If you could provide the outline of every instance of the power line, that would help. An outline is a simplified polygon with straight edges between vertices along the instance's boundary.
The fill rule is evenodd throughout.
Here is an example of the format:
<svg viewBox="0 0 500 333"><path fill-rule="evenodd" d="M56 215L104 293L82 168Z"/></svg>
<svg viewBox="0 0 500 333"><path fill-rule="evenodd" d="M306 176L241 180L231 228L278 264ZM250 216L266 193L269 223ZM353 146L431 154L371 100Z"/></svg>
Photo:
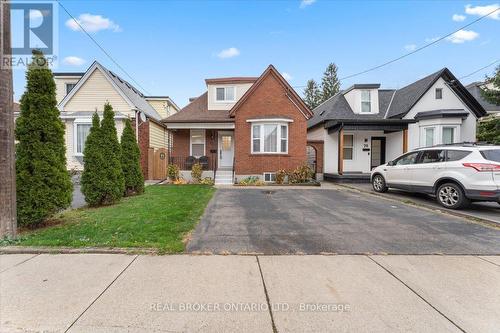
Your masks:
<svg viewBox="0 0 500 333"><path fill-rule="evenodd" d="M496 8L490 12L465 25L454 31L436 39L435 39L428 43L412 51L393 59L376 66L367 69L347 76L343 77L338 80L339 82L344 80L358 76L375 70L386 66L407 57L416 53L437 43L447 38L461 30L470 26L500 10L500 8ZM301 86L294 86L294 88L299 88L306 87L306 84Z"/></svg>
<svg viewBox="0 0 500 333"><path fill-rule="evenodd" d="M152 95L143 87L124 69L99 43L86 31L80 23L62 4L59 0L57 0L57 1L59 5L74 21L79 27L94 43L119 69L125 74L126 74L128 78L135 83L138 87L142 89L142 91L149 95Z"/></svg>
<svg viewBox="0 0 500 333"><path fill-rule="evenodd" d="M469 77L491 66L497 63L498 62L500 62L500 59L498 59L485 66L478 69L473 72L463 76L458 79L461 80L465 78Z"/></svg>

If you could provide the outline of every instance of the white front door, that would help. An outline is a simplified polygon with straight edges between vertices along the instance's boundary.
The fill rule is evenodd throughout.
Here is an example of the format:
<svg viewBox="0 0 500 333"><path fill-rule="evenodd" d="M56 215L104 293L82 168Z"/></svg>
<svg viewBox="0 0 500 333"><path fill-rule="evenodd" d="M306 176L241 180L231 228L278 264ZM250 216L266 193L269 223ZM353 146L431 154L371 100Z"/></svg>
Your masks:
<svg viewBox="0 0 500 333"><path fill-rule="evenodd" d="M218 131L218 152L219 160L218 167L233 167L234 147L234 132L222 132Z"/></svg>

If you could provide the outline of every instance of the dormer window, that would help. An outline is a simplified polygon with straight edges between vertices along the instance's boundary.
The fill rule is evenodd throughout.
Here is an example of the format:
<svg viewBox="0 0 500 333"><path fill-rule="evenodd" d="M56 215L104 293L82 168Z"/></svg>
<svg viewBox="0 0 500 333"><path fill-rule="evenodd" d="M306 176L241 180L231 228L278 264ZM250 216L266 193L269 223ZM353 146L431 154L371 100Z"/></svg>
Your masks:
<svg viewBox="0 0 500 333"><path fill-rule="evenodd" d="M370 90L362 90L361 93L361 113L371 113L371 97Z"/></svg>
<svg viewBox="0 0 500 333"><path fill-rule="evenodd" d="M235 101L235 87L217 87L216 90L216 101L221 102L230 102Z"/></svg>
<svg viewBox="0 0 500 333"><path fill-rule="evenodd" d="M76 83L67 83L66 86L66 94L69 94L72 89L76 86Z"/></svg>

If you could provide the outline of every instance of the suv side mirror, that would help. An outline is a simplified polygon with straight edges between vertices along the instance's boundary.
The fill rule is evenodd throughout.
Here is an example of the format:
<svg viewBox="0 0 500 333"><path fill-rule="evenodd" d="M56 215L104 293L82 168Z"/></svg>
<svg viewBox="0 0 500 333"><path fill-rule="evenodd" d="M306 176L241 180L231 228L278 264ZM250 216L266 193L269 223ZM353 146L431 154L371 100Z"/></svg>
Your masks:
<svg viewBox="0 0 500 333"><path fill-rule="evenodd" d="M387 164L387 166L394 166L395 164L395 162L393 161L389 161Z"/></svg>

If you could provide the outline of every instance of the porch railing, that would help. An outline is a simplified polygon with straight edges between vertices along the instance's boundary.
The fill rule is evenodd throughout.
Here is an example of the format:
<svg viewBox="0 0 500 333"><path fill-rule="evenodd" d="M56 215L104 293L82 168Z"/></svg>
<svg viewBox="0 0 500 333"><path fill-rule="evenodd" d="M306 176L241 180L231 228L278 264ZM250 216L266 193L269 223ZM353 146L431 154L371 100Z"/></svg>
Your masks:
<svg viewBox="0 0 500 333"><path fill-rule="evenodd" d="M186 155L174 155L169 157L168 163L171 164L177 165L180 170L185 171L191 171L193 165L197 163L201 164L203 171L210 171L214 170L214 176L215 178L216 163L216 159L212 156L205 156L197 157Z"/></svg>

